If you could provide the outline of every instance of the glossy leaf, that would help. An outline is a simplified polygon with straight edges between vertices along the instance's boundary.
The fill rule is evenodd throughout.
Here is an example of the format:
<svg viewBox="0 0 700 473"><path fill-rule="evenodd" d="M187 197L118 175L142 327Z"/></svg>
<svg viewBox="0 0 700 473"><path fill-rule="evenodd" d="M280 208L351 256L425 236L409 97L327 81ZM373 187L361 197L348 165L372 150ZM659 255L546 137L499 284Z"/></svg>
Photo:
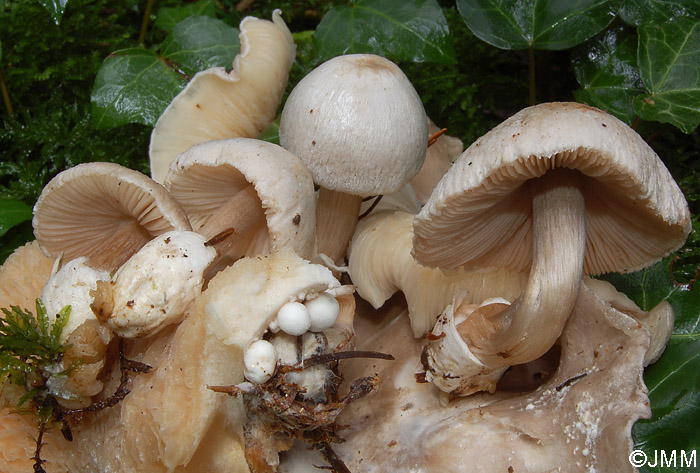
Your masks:
<svg viewBox="0 0 700 473"><path fill-rule="evenodd" d="M636 97L634 103L635 112L643 119L673 124L687 134L692 132L700 122L700 41L700 19L680 18L661 25L642 25L639 29L639 45L638 60L641 78L648 93Z"/></svg>
<svg viewBox="0 0 700 473"><path fill-rule="evenodd" d="M457 0L457 7L468 27L476 36L494 46L504 49L526 49L530 47L538 49L560 50L570 48L583 42L608 26L615 16L620 2L616 0L531 0L527 1L511 0Z"/></svg>
<svg viewBox="0 0 700 473"><path fill-rule="evenodd" d="M696 0L626 0L623 4L619 12L619 16L627 23L631 25L638 26L644 23L653 23L660 24L683 16L700 17L700 3Z"/></svg>
<svg viewBox="0 0 700 473"><path fill-rule="evenodd" d="M39 0L39 3L47 10L51 17L57 25L60 24L62 18L65 11L68 0Z"/></svg>
<svg viewBox="0 0 700 473"><path fill-rule="evenodd" d="M167 32L171 32L174 28L176 24L190 17L197 16L207 16L213 18L215 17L215 4L214 0L202 0L198 2L189 4L178 7L162 7L158 10L154 24L159 28Z"/></svg>
<svg viewBox="0 0 700 473"><path fill-rule="evenodd" d="M177 24L162 46L161 54L141 48L124 50L113 53L105 60L96 78L92 95L92 108L93 122L96 128L108 128L133 123L153 125L170 102L184 87L189 79L197 72L214 66L231 67L233 59L240 49L239 31L218 20L203 16L189 18Z"/></svg>
<svg viewBox="0 0 700 473"><path fill-rule="evenodd" d="M31 220L32 216L32 207L20 201L9 199L0 199L0 236L6 234L8 230L25 221Z"/></svg>
<svg viewBox="0 0 700 473"><path fill-rule="evenodd" d="M444 15L436 0L409 0L402 2L400 9L394 0L359 0L349 5L332 8L324 17L316 29L315 39L320 57L326 59L343 54L356 53L371 53L383 56L395 61L430 62L448 64L455 63L455 55L450 41L447 23Z"/></svg>
<svg viewBox="0 0 700 473"><path fill-rule="evenodd" d="M631 125L636 116L632 103L635 96L643 91L637 67L637 37L634 32L624 28L617 27L606 30L592 40L576 50L572 59L575 75L582 88L573 93L577 100L607 111Z"/></svg>
<svg viewBox="0 0 700 473"><path fill-rule="evenodd" d="M161 47L161 54L181 66L181 70L191 77L201 70L214 66L231 67L235 56L240 50L239 29L230 27L221 21L205 16L198 16L185 19L176 25Z"/></svg>
<svg viewBox="0 0 700 473"><path fill-rule="evenodd" d="M673 306L676 318L674 331L663 355L657 362L646 369L644 379L648 388L653 417L636 422L633 431L635 447L643 450L652 464L661 462L654 462L654 454L663 450L669 454L675 450L679 456L674 470L648 467L641 468L640 472L689 472L698 470L681 464L680 452L685 451L689 454L700 447L700 432L697 428L700 423L700 284L691 287L674 284L670 276L669 259L639 272L626 275L611 275L605 278L615 284L618 289L624 292L644 310L649 310L662 301L667 301Z"/></svg>

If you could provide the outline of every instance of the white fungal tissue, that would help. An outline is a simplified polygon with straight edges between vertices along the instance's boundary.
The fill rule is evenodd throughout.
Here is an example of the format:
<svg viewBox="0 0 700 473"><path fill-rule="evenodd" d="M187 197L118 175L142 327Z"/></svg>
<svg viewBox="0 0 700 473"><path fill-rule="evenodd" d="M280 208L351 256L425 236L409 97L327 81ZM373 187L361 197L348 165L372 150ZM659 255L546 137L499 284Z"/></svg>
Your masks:
<svg viewBox="0 0 700 473"><path fill-rule="evenodd" d="M61 341L64 342L73 331L88 319L96 319L90 307L93 299L89 292L96 288L97 281L109 281L109 275L107 271L95 269L88 265L88 257L80 257L70 261L50 277L43 289L40 297L46 308L49 319L52 323L56 316L64 306L71 305L71 310L68 321L61 334Z"/></svg>
<svg viewBox="0 0 700 473"><path fill-rule="evenodd" d="M246 379L254 383L261 384L267 381L273 376L277 362L277 353L275 347L269 342L265 340L257 340L250 345L244 352L244 375Z"/></svg>
<svg viewBox="0 0 700 473"><path fill-rule="evenodd" d="M201 293L204 272L216 256L216 250L205 244L206 238L198 233L186 231L171 231L154 238L126 262L116 273L112 281L114 308L107 321L108 325L122 337L131 338L152 335L168 324L180 321L190 303Z"/></svg>
<svg viewBox="0 0 700 473"><path fill-rule="evenodd" d="M317 294L311 295L301 302L297 301L289 302L283 305L277 313L277 318L271 323L269 328L271 332L276 333L280 330L290 335L299 336L309 331L316 332L321 332L326 330L335 324L340 311L340 307L338 302L334 296L326 292L322 292Z"/></svg>

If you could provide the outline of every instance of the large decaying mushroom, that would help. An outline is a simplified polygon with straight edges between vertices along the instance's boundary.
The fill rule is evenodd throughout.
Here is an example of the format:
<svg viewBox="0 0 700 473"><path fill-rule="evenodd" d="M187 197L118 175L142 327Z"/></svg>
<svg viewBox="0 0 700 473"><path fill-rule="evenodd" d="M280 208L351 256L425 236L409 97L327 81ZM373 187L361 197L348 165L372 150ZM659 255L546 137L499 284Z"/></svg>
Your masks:
<svg viewBox="0 0 700 473"><path fill-rule="evenodd" d="M288 75L294 61L296 49L290 32L281 17L281 11L274 10L271 22L247 16L240 24L241 51L234 60L233 68L214 67L198 73L164 111L155 126L151 136L150 151L151 176L158 182L163 182L171 162L180 154L195 144L206 141L238 137L257 137L274 118L287 84Z"/></svg>
<svg viewBox="0 0 700 473"><path fill-rule="evenodd" d="M47 184L34 207L33 227L36 238L43 251L54 258L62 253L65 262L84 255L89 258L91 267L114 271L153 237L171 230L191 230L190 224L183 209L164 187L140 172L112 163L95 163L81 164L60 173Z"/></svg>
<svg viewBox="0 0 700 473"><path fill-rule="evenodd" d="M505 310L481 309L472 312L459 329L476 361L473 366L464 367L462 387L454 393L464 394L494 387L493 372L511 365L531 361L545 353L559 336L578 295L582 275L637 270L659 259L682 245L690 229L689 211L682 193L659 158L640 136L619 120L597 109L574 103L548 103L525 109L504 122L471 145L460 157L443 179L415 221L414 255L420 263L441 268L497 266L530 271L528 283L521 297ZM442 355L434 351L432 358L438 361Z"/></svg>
<svg viewBox="0 0 700 473"><path fill-rule="evenodd" d="M420 370L421 342L415 339L400 306L389 312L366 314L359 310L356 319L358 349L393 352L397 359L394 365L373 367L382 379L382 387L363 402L348 407L338 420L348 427L341 433L345 440L336 450L352 473L373 473L403 471L453 473L492 472L537 473L563 471L572 473L611 472L636 472L627 457L633 448L631 426L638 418L650 416L649 403L642 379L644 355L649 343L648 333L631 317L611 307L586 285L582 283L577 301L561 337L561 358L551 377L531 392L500 392L450 399L431 385L416 383L415 373ZM306 465L320 462L306 448L295 449L280 468L281 473L307 472ZM346 376L351 377L369 368L360 363L347 366Z"/></svg>
<svg viewBox="0 0 700 473"><path fill-rule="evenodd" d="M413 178L420 169L426 154L428 130L427 119L419 96L406 76L397 65L382 57L366 54L354 54L333 58L313 70L296 85L285 104L280 121L280 144L297 156L307 165L320 189L317 207L317 224L318 252L326 255L336 263L343 257L357 219L362 198L396 192Z"/></svg>
<svg viewBox="0 0 700 473"><path fill-rule="evenodd" d="M300 257L311 258L314 249L315 223L314 188L310 173L297 157L275 144L248 138L237 138L226 140L210 141L193 146L174 161L165 181L165 187L182 204L195 230L209 239L230 228L235 232L217 247L221 264L227 264L245 255L251 256L286 247L293 249Z"/></svg>

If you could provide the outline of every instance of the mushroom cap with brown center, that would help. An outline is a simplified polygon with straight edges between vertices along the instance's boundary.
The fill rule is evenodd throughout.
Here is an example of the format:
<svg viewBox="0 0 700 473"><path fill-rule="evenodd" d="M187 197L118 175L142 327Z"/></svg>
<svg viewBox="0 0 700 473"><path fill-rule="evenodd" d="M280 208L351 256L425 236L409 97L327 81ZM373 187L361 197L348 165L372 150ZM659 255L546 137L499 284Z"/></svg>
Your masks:
<svg viewBox="0 0 700 473"><path fill-rule="evenodd" d="M55 257L62 252L66 261L82 256L89 256L99 253L102 245L112 237L124 223L131 224L137 223L144 235L156 236L170 230L191 230L190 224L183 209L165 188L140 172L113 163L93 162L78 165L59 174L48 183L34 206L33 226L38 243L46 254Z"/></svg>
<svg viewBox="0 0 700 473"><path fill-rule="evenodd" d="M425 158L428 132L427 120L421 100L409 80L397 65L383 57L367 54L354 54L336 57L322 64L303 78L292 91L283 109L280 125L280 144L303 160L310 170L316 183L325 188L361 197L396 192L417 174Z"/></svg>
<svg viewBox="0 0 700 473"><path fill-rule="evenodd" d="M522 185L528 180L536 178L555 168L570 168L582 173L581 186L585 200L586 240L584 272L590 274L634 271L646 266L680 247L691 229L689 209L681 191L658 156L638 134L618 119L597 109L577 103L546 103L522 110L473 143L458 159L436 188L432 196L415 220L414 257L423 264L447 268L462 266L471 267L505 266L517 270L527 270L531 264L532 244L532 200L529 186Z"/></svg>

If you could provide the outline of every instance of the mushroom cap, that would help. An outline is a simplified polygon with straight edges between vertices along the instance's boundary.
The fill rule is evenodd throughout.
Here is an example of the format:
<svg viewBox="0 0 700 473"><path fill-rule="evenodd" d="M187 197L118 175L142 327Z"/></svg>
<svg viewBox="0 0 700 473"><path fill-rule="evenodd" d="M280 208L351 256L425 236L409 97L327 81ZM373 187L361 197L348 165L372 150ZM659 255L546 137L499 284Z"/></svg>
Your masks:
<svg viewBox="0 0 700 473"><path fill-rule="evenodd" d="M408 79L397 65L383 57L366 54L353 54L334 58L322 64L302 79L292 91L283 109L280 125L280 143L303 160L310 169L316 183L328 189L361 196L385 194L397 191L417 174L425 158L428 132L426 115L420 98Z"/></svg>
<svg viewBox="0 0 700 473"><path fill-rule="evenodd" d="M235 57L232 69L214 67L197 73L164 111L153 129L149 151L152 177L158 182L163 182L171 162L180 154L195 144L206 141L237 137L257 137L274 118L287 85L288 75L294 61L296 48L289 30L280 16L280 10L274 10L271 21L250 17L244 18L240 24L241 52Z"/></svg>
<svg viewBox="0 0 700 473"><path fill-rule="evenodd" d="M45 254L56 257L62 251L66 261L96 252L116 231L122 223L136 221L149 235L156 236L170 230L191 230L190 224L184 210L165 188L142 173L114 163L93 162L81 164L60 173L47 184L34 207L33 227L36 238Z"/></svg>
<svg viewBox="0 0 700 473"><path fill-rule="evenodd" d="M51 275L54 260L43 253L35 240L24 245L14 250L0 267L0 308L9 308L12 304L35 313L35 300L39 298L44 286Z"/></svg>
<svg viewBox="0 0 700 473"><path fill-rule="evenodd" d="M639 270L682 246L691 227L688 205L681 191L660 159L639 135L618 119L597 109L577 103L546 103L522 110L474 142L459 158L437 186L430 199L415 220L414 255L421 264L448 268L462 266L470 267L503 266L525 271L531 263L532 241L530 188L524 182L542 175L552 168L570 168L582 172L581 186L586 204L586 251L584 273L597 274L613 271L625 272Z"/></svg>
<svg viewBox="0 0 700 473"><path fill-rule="evenodd" d="M315 229L315 208L313 182L309 171L298 158L278 145L250 138L235 138L233 139L206 142L194 146L181 155L173 163L166 179L165 185L186 211L195 229L199 228L202 221L237 193L252 183L262 203L267 224L265 228L257 228L238 243L244 247L248 255L266 253L273 249L289 247L302 257L310 258L313 252Z"/></svg>

